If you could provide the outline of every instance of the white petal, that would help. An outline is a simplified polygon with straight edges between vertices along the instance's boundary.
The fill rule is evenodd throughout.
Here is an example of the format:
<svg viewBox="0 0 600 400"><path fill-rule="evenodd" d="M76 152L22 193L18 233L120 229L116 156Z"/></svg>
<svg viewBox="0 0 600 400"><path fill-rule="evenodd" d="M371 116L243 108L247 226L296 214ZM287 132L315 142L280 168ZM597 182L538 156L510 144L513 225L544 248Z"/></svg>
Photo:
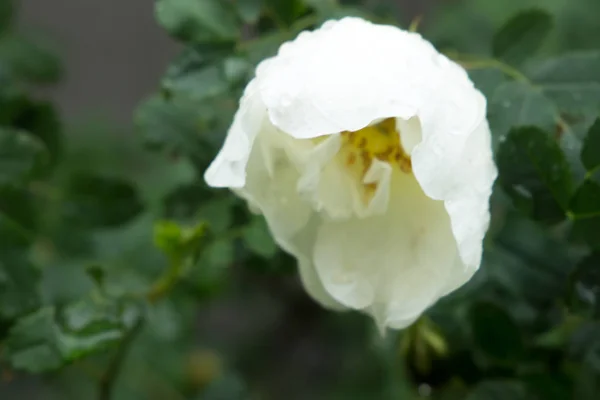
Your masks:
<svg viewBox="0 0 600 400"><path fill-rule="evenodd" d="M266 119L266 109L256 89L256 81L252 80L248 85L240 102L240 106L235 116L222 148L205 173L204 178L208 185L214 187L221 187L240 188L244 186L246 177L246 166L256 136L264 126Z"/></svg>
<svg viewBox="0 0 600 400"><path fill-rule="evenodd" d="M339 21L326 23L322 29L312 32L305 32L292 42L285 44L276 57L270 60L268 66L257 71L258 84L272 123L295 138L309 138L338 132L359 130L377 119L393 116L408 119L416 114L423 104L429 100L440 85L450 67L450 62L417 34L404 31L392 26L376 25L357 18L346 18Z"/></svg>
<svg viewBox="0 0 600 400"><path fill-rule="evenodd" d="M293 165L289 161L283 148L277 146L277 135L265 130L256 138L255 145L250 155L247 170L247 179L245 187L236 191L264 215L272 235L280 247L297 258L302 281L308 293L324 306L333 309L340 310L344 308L325 291L321 282L312 265L312 251L320 219L308 203L301 198L296 189L300 175Z"/></svg>
<svg viewBox="0 0 600 400"><path fill-rule="evenodd" d="M457 263L458 255L448 216L442 202L428 199L412 176L398 173L394 178L390 200L394 204L385 215L342 221L324 221L319 231L314 252L314 260L317 271L327 291L340 303L350 308L366 310L383 324L401 328L411 322L444 293L450 275L464 275L462 263Z"/></svg>

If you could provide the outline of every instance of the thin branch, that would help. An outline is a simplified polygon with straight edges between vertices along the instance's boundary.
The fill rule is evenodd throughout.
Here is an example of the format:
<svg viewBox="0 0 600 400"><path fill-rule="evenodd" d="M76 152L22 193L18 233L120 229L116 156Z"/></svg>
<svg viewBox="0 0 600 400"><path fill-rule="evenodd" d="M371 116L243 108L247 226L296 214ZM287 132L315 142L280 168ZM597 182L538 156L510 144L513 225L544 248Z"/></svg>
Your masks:
<svg viewBox="0 0 600 400"><path fill-rule="evenodd" d="M140 318L126 335L119 345L114 356L111 360L106 370L100 379L99 394L98 400L110 400L112 397L113 389L121 369L130 347L134 340L142 329L145 324L145 318Z"/></svg>

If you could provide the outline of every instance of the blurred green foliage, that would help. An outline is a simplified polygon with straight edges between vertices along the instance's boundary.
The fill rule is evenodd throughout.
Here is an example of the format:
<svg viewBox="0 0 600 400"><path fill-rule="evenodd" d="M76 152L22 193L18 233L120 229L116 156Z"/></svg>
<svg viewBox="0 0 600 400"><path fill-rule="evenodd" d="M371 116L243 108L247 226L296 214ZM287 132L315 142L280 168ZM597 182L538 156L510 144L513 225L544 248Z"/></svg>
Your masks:
<svg viewBox="0 0 600 400"><path fill-rule="evenodd" d="M465 67L488 100L488 113L500 175L492 199L492 221L481 269L465 287L442 300L408 330L380 337L371 320L355 313L331 314L313 303L299 286L293 259L277 249L262 218L251 214L242 202L229 193L207 189L201 175L221 145L244 87L260 59L275 54L280 43L330 18L352 15L407 27L412 20L394 1L280 0L155 0L156 22L183 45L180 55L169 65L155 94L142 102L133 118L138 132L134 137L107 125L73 126L63 123L53 104L40 99L34 88L58 82L65 67L45 43L16 30L13 1L0 0L0 390L1 399L295 399L596 399L600 391L600 41L600 3L595 0L530 0L434 2L417 29L436 46Z"/></svg>

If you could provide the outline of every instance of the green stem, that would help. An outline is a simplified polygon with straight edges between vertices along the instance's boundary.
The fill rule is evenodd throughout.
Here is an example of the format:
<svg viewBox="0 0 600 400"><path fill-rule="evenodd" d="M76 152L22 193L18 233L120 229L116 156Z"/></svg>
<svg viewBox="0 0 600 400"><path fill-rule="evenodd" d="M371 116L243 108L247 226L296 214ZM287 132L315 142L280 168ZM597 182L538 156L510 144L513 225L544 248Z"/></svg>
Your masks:
<svg viewBox="0 0 600 400"><path fill-rule="evenodd" d="M132 343L142 329L145 323L145 318L140 318L127 334L120 344L104 373L100 379L100 383L98 400L111 400L114 386L118 377L124 361Z"/></svg>

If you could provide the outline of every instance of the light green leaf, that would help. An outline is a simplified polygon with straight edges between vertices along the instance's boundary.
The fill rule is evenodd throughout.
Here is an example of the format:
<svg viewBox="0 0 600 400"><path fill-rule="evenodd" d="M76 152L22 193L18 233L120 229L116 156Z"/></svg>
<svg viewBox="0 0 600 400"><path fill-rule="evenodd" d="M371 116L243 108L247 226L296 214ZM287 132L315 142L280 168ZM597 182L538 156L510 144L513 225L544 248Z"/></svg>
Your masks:
<svg viewBox="0 0 600 400"><path fill-rule="evenodd" d="M140 105L135 116L135 124L141 132L146 145L151 148L164 150L168 153L185 150L194 153L203 153L203 146L199 138L199 133L202 121L195 103L178 98L169 100L161 96L154 96Z"/></svg>
<svg viewBox="0 0 600 400"><path fill-rule="evenodd" d="M552 18L550 14L540 9L533 9L518 13L506 22L495 35L493 39L493 56L513 64L520 64L526 59L530 57L540 48L552 27Z"/></svg>
<svg viewBox="0 0 600 400"><path fill-rule="evenodd" d="M178 94L184 94L193 100L199 101L214 97L225 92L229 87L229 83L225 80L220 68L215 65L209 65L193 70L187 71L183 74L177 76L167 75L163 81L163 88L168 91Z"/></svg>
<svg viewBox="0 0 600 400"><path fill-rule="evenodd" d="M488 116L495 143L504 140L509 131L513 128L524 126L535 126L540 128L545 131L553 131L556 123L556 111L554 106L540 91L525 83L513 81L502 84L497 87L489 101L488 112Z"/></svg>
<svg viewBox="0 0 600 400"><path fill-rule="evenodd" d="M561 111L578 116L586 111L596 112L600 106L600 51L588 51L584 52L570 53L540 62L530 68L529 75L535 85L539 86L545 95L555 103Z"/></svg>
<svg viewBox="0 0 600 400"><path fill-rule="evenodd" d="M497 153L497 162L499 170L499 179L509 195L536 219L553 222L563 219L573 190L572 185L572 175L565 157L557 143L549 134L535 127L524 127L512 130L500 146Z"/></svg>
<svg viewBox="0 0 600 400"><path fill-rule="evenodd" d="M238 13L244 22L249 23L256 23L260 17L263 8L264 0L236 0L236 5Z"/></svg>
<svg viewBox="0 0 600 400"><path fill-rule="evenodd" d="M305 0L306 4L315 10L320 14L325 16L329 16L333 14L339 7L338 0Z"/></svg>
<svg viewBox="0 0 600 400"><path fill-rule="evenodd" d="M227 4L220 0L156 0L155 11L156 17L161 25L170 33L175 37L182 40L192 42L206 42L212 40L234 40L239 34L237 24L232 10Z"/></svg>
<svg viewBox="0 0 600 400"><path fill-rule="evenodd" d="M101 301L89 298L68 306L60 312L54 307L41 308L36 312L18 320L9 332L5 347L5 356L14 368L34 373L38 373L55 369L66 363L103 350L114 345L121 339L132 324L132 316L125 313L126 308L117 302L106 299Z"/></svg>

